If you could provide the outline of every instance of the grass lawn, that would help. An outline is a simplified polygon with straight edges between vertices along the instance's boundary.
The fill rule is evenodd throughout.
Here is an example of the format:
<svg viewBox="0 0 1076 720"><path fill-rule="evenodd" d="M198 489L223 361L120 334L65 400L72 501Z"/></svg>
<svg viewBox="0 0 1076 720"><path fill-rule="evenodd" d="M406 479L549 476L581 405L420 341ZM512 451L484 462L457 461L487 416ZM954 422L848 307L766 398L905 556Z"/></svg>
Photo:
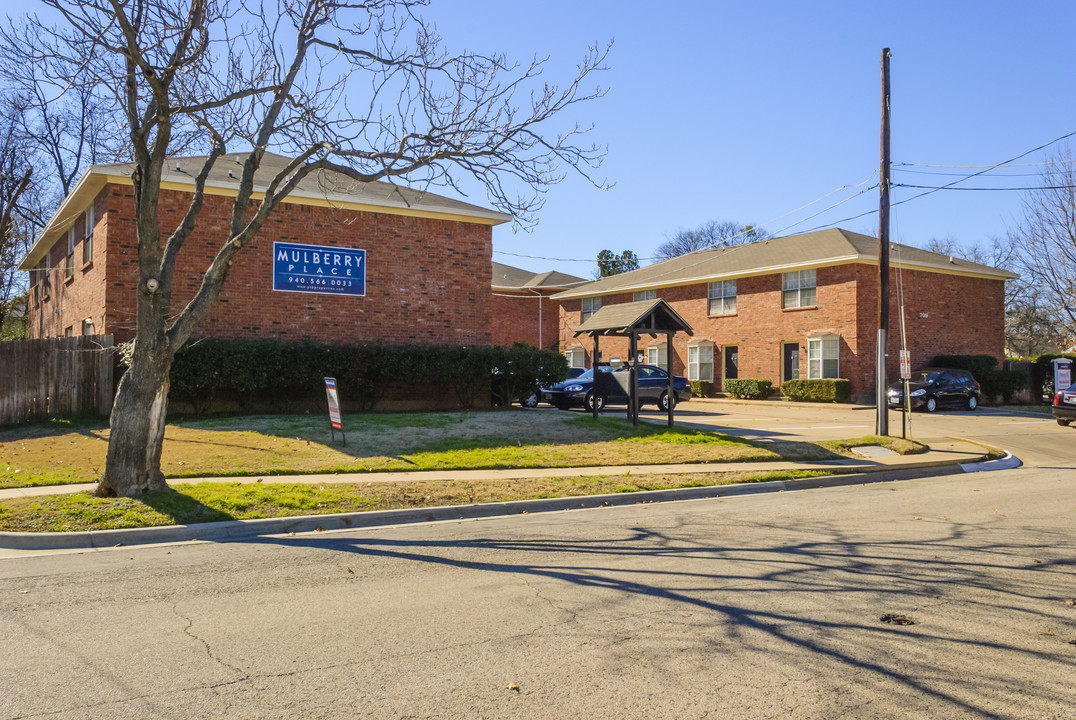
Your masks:
<svg viewBox="0 0 1076 720"><path fill-rule="evenodd" d="M0 531L51 532L129 528L261 518L465 504L614 493L788 479L832 474L825 471L756 473L706 473L679 475L556 477L520 480L383 482L360 484L243 484L232 482L211 482L179 485L171 492L148 493L140 499L118 498L96 498L86 493L8 501L0 505Z"/></svg>
<svg viewBox="0 0 1076 720"><path fill-rule="evenodd" d="M643 423L634 429L621 417L602 417L595 421L589 415L548 410L509 410L474 412L350 415L343 417L348 442L331 441L327 420L320 416L257 416L175 422L167 426L161 467L168 478L240 476L429 469L531 468L704 462L825 459L847 454L847 447L800 442L759 443L712 432ZM107 424L54 423L0 430L0 488L94 482L104 464L108 434Z"/></svg>

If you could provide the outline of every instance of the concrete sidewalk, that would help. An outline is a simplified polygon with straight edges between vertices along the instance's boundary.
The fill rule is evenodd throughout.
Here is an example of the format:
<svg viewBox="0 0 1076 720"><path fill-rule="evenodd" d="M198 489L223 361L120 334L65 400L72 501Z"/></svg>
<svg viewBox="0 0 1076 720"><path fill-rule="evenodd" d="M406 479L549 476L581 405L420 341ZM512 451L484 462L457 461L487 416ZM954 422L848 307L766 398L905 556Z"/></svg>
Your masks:
<svg viewBox="0 0 1076 720"><path fill-rule="evenodd" d="M119 546L197 541L226 541L302 532L319 532L416 523L500 517L506 515L581 509L666 501L677 501L869 483L1015 467L1021 462L1008 454L1005 459L985 462L988 448L966 439L948 437L926 441L931 449L925 454L902 456L883 453L871 458L796 462L756 462L524 469L357 473L311 475L174 479L173 484L198 482L285 483L313 484L395 482L411 480L522 479L533 477L560 477L743 472L765 473L786 470L839 470L841 475L823 477L601 495L452 506L231 521L194 525L77 532L47 533L0 532L0 560L40 551L101 549ZM0 500L21 497L46 496L93 490L96 485L88 484L0 490Z"/></svg>

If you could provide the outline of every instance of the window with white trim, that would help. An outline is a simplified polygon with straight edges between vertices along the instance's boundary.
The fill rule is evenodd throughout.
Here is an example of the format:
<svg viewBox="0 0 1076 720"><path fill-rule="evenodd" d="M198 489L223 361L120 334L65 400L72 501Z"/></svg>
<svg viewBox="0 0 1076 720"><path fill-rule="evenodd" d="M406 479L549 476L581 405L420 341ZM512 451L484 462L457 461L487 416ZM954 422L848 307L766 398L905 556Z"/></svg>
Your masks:
<svg viewBox="0 0 1076 720"><path fill-rule="evenodd" d="M601 296L597 297L583 298L581 302L581 322L584 322L588 319L601 308Z"/></svg>
<svg viewBox="0 0 1076 720"><path fill-rule="evenodd" d="M651 289L649 290L635 291L633 294L633 301L638 302L638 301L655 300L656 298L656 290Z"/></svg>
<svg viewBox="0 0 1076 720"><path fill-rule="evenodd" d="M65 273L66 277L73 277L74 271L74 251L76 235L74 225L69 230L67 236L67 251L65 265Z"/></svg>
<svg viewBox="0 0 1076 720"><path fill-rule="evenodd" d="M668 355L667 352L667 345L664 343L651 345L647 349L647 364L665 368L667 364Z"/></svg>
<svg viewBox="0 0 1076 720"><path fill-rule="evenodd" d="M728 280L716 281L708 283L708 315L727 315L736 313L737 280Z"/></svg>
<svg viewBox="0 0 1076 720"><path fill-rule="evenodd" d="M87 210L85 214L85 231L82 258L83 264L89 263L92 259L93 251L93 234L95 222L94 211L92 204Z"/></svg>
<svg viewBox="0 0 1076 720"><path fill-rule="evenodd" d="M714 344L707 341L688 346L688 381L713 381L713 368Z"/></svg>
<svg viewBox="0 0 1076 720"><path fill-rule="evenodd" d="M840 338L836 335L825 335L808 339L808 379L839 378L839 354Z"/></svg>
<svg viewBox="0 0 1076 720"><path fill-rule="evenodd" d="M785 273L783 275L782 308L791 308L812 307L816 305L816 271L812 269Z"/></svg>
<svg viewBox="0 0 1076 720"><path fill-rule="evenodd" d="M585 351L581 348L572 348L565 350L564 354L570 367L585 367L586 356Z"/></svg>

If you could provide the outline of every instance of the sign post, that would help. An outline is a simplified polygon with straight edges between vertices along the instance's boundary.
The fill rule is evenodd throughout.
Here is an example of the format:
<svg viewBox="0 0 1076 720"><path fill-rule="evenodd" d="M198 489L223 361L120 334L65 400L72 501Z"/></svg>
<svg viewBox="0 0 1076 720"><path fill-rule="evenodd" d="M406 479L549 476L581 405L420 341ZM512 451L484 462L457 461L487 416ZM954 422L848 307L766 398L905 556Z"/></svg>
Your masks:
<svg viewBox="0 0 1076 720"><path fill-rule="evenodd" d="M332 438L335 442L335 430L340 430L342 438L343 444L346 445L346 437L343 430L335 379L326 377L325 382Z"/></svg>
<svg viewBox="0 0 1076 720"><path fill-rule="evenodd" d="M900 364L900 375L902 380L903 390L903 397L902 432L902 438L907 439L907 426L910 412L909 381L911 376L910 363L910 351L901 349L899 352Z"/></svg>
<svg viewBox="0 0 1076 720"><path fill-rule="evenodd" d="M1054 372L1054 394L1066 389L1072 384L1072 372L1073 360L1066 358L1056 358L1052 360Z"/></svg>

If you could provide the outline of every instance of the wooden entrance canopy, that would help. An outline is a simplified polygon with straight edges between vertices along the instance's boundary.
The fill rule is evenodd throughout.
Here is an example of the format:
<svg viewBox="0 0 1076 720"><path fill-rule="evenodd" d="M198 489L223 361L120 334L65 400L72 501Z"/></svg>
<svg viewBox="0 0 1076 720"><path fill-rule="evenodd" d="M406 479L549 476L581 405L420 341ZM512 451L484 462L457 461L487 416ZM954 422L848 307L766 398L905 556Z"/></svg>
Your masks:
<svg viewBox="0 0 1076 720"><path fill-rule="evenodd" d="M656 337L661 334L666 335L666 368L668 379L668 426L673 427L674 409L676 397L673 385L673 337L678 332L683 332L690 336L694 335L691 326L662 299L656 299L603 306L576 329L573 336L587 335L594 339L593 361L595 394L599 392L600 373L597 369L600 359L599 338L603 336L629 337L630 378L628 412L634 426L638 424L638 389L637 356L638 336L645 335ZM596 419L598 412L598 401L592 402L592 412Z"/></svg>

